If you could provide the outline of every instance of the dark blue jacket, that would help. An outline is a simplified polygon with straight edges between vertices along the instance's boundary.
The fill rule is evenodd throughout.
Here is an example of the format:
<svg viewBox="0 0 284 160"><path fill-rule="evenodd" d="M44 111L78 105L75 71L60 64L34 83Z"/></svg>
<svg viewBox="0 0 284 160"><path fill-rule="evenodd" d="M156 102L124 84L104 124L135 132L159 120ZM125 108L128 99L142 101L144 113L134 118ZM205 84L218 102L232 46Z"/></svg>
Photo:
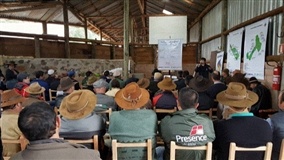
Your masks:
<svg viewBox="0 0 284 160"><path fill-rule="evenodd" d="M213 144L213 148L216 150L217 160L228 160L230 142L235 142L237 146L244 147L250 147L265 146L267 142L272 142L272 132L271 128L267 122L263 119L253 116L252 113L237 113L231 118L226 120L222 120L218 122L214 123L214 127L216 138ZM263 160L264 152L236 152L236 160Z"/></svg>
<svg viewBox="0 0 284 160"><path fill-rule="evenodd" d="M34 80L30 83L38 82L40 86L45 88L45 100L48 101L49 101L49 88L50 88L48 84L45 80L40 79L36 79Z"/></svg>
<svg viewBox="0 0 284 160"><path fill-rule="evenodd" d="M273 148L272 159L274 160L278 160L279 158L281 143L282 139L284 139L284 122L283 124L284 118L284 111L280 110L279 112L272 115L269 121L270 121L273 132Z"/></svg>

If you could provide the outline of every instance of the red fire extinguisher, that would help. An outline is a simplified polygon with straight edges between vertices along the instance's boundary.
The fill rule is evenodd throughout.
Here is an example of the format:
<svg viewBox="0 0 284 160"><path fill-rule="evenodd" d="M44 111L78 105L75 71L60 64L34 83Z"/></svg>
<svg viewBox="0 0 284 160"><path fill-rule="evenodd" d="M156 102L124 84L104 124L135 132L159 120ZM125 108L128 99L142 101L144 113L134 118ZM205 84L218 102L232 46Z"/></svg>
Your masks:
<svg viewBox="0 0 284 160"><path fill-rule="evenodd" d="M282 68L281 64L278 64L273 70L273 80L272 89L275 90L280 90L281 86L281 78Z"/></svg>

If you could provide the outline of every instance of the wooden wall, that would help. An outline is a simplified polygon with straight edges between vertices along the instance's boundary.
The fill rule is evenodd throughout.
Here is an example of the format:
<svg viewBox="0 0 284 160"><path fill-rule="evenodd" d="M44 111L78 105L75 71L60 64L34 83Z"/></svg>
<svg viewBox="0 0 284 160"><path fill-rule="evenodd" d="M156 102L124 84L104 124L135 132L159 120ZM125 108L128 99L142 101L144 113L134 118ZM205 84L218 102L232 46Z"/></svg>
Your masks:
<svg viewBox="0 0 284 160"><path fill-rule="evenodd" d="M63 41L47 40L43 40L41 39L38 41L39 45L36 52L36 45L35 40L31 39L8 38L0 37L0 55L9 56L26 56L38 58L65 58L64 49L65 46ZM77 43L70 43L71 59L123 59L123 48L116 45L108 45ZM156 46L146 47L136 47L130 46L130 55L132 59L135 63L134 68L135 72L140 73L145 73L145 77L151 77L152 70L156 67L157 59ZM193 70L191 66L195 66L196 58L196 45L192 45L183 47L183 70L187 70L191 71ZM40 54L36 54L37 51Z"/></svg>

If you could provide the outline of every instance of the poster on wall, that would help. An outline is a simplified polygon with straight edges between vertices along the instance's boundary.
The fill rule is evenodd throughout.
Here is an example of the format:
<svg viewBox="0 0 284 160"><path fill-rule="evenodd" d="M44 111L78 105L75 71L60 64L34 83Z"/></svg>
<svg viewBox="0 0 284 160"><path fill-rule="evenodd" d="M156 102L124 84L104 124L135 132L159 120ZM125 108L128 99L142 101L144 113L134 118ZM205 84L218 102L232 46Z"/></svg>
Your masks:
<svg viewBox="0 0 284 160"><path fill-rule="evenodd" d="M179 39L169 39L165 40L159 40L158 43L158 69L161 70L182 70L182 41Z"/></svg>
<svg viewBox="0 0 284 160"><path fill-rule="evenodd" d="M231 74L234 70L238 69L239 71L241 68L241 54L242 44L243 32L244 28L241 28L233 32L229 33L228 37L227 48L227 67Z"/></svg>
<svg viewBox="0 0 284 160"><path fill-rule="evenodd" d="M219 52L218 54L217 52L216 59L216 65L215 70L219 71L221 73L222 72L223 64L224 52Z"/></svg>
<svg viewBox="0 0 284 160"><path fill-rule="evenodd" d="M244 64L243 69L246 74L246 77L249 78L253 76L259 79L263 80L264 78L264 70L265 54L266 44L267 34L268 28L269 18L265 19L245 27L245 35L244 56Z"/></svg>

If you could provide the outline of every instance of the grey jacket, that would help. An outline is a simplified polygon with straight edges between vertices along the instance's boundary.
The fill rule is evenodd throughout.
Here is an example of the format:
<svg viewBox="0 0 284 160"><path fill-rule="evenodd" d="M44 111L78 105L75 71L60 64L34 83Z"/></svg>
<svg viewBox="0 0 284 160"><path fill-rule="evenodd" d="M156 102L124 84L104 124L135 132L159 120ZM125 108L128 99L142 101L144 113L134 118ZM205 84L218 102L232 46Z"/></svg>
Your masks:
<svg viewBox="0 0 284 160"><path fill-rule="evenodd" d="M34 141L30 142L30 143L25 150L18 153L12 157L11 156L11 160L62 160L66 159L71 160L76 160L80 159L89 160L101 160L100 156L98 151L91 150L81 145L68 143L63 140L59 139L45 139L47 140L42 140Z"/></svg>

